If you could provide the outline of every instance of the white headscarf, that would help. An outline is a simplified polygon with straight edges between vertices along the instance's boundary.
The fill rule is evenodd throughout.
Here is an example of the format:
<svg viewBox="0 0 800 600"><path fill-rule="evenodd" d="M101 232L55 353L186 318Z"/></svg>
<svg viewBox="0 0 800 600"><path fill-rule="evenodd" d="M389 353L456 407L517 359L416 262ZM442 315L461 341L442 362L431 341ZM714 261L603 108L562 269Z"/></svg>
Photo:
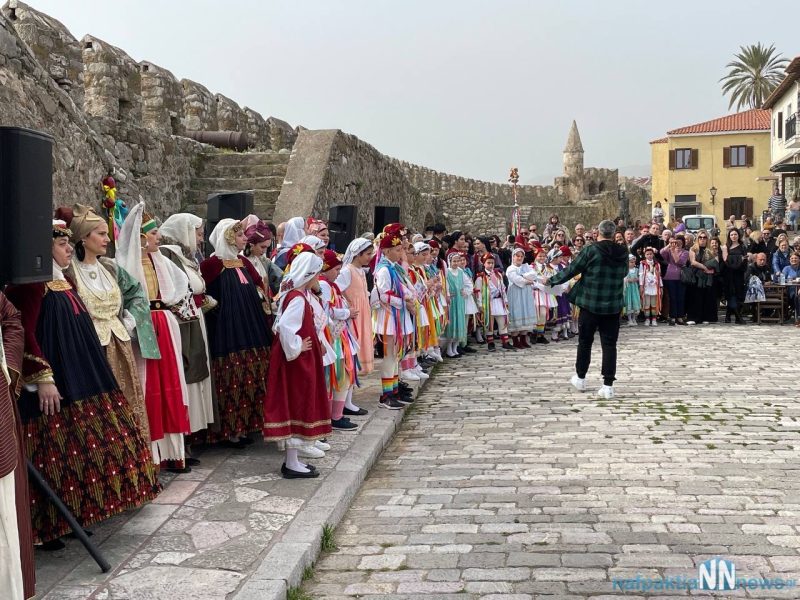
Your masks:
<svg viewBox="0 0 800 600"><path fill-rule="evenodd" d="M349 244L342 261L343 265L343 271L345 266L352 264L354 258L362 252L372 246L372 242L371 240L361 237L360 238L356 238Z"/></svg>
<svg viewBox="0 0 800 600"><path fill-rule="evenodd" d="M313 235L309 235L304 237L300 241L300 243L303 243L309 246L315 251L317 251L326 248L325 242L321 239Z"/></svg>
<svg viewBox="0 0 800 600"><path fill-rule="evenodd" d="M208 239L216 251L211 254L222 260L232 260L237 259L238 251L235 245L231 245L226 241L225 236L228 230L240 222L239 220L227 218L220 221L214 228Z"/></svg>
<svg viewBox="0 0 800 600"><path fill-rule="evenodd" d="M283 301L287 293L303 285L321 272L323 264L322 258L311 252L302 252L294 258L288 271L284 274L280 285L280 289L276 301L279 307L279 313L281 312Z"/></svg>
<svg viewBox="0 0 800 600"><path fill-rule="evenodd" d="M429 244L420 241L413 244L413 246L414 254L418 254L423 251L427 250L431 250L431 246Z"/></svg>
<svg viewBox="0 0 800 600"><path fill-rule="evenodd" d="M123 223L120 233L115 243L116 247L116 253L115 257L118 264L137 280L141 283L145 281L144 274L141 263L142 251L142 241L140 236L141 232L142 215L145 203L141 202L129 210L128 215Z"/></svg>
<svg viewBox="0 0 800 600"><path fill-rule="evenodd" d="M303 217L295 217L287 220L284 230L284 235L281 244L281 248L286 249L290 248L301 241L302 238L306 235L304 230L305 224Z"/></svg>
<svg viewBox="0 0 800 600"><path fill-rule="evenodd" d="M166 219L159 229L163 236L168 236L187 248L190 252L194 253L197 245L196 236L196 229L203 225L203 219L193 214L187 213L179 213L171 216Z"/></svg>
<svg viewBox="0 0 800 600"><path fill-rule="evenodd" d="M132 275L146 290L147 284L142 266L142 247L141 232L142 216L145 207L143 202L136 205L129 213L123 224L120 234L117 240L116 257L117 263ZM151 254L158 279L160 295L165 304L170 305L176 304L183 300L189 288L189 281L187 275L177 266L158 251Z"/></svg>

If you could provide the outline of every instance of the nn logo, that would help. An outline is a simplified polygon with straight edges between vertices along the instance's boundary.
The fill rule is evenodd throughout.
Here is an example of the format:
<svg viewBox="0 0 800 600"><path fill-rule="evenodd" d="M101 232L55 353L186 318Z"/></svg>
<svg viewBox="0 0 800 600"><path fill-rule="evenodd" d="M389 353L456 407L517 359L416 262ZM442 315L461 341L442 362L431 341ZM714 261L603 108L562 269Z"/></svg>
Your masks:
<svg viewBox="0 0 800 600"><path fill-rule="evenodd" d="M717 591L734 590L736 586L735 565L732 561L723 559L718 557L714 557L700 564L698 569L699 589L704 590L713 590Z"/></svg>

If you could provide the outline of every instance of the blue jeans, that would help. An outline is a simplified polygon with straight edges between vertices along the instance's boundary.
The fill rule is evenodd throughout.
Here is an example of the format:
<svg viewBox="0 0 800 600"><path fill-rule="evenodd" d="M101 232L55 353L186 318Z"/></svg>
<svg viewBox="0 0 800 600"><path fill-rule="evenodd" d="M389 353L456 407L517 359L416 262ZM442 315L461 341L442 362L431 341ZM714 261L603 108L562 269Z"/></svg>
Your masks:
<svg viewBox="0 0 800 600"><path fill-rule="evenodd" d="M664 283L666 286L669 297L670 318L675 319L685 317L685 285L679 280L665 280Z"/></svg>
<svg viewBox="0 0 800 600"><path fill-rule="evenodd" d="M788 213L788 224L793 228L791 229L796 229L798 221L800 218L800 211L796 211L790 210Z"/></svg>

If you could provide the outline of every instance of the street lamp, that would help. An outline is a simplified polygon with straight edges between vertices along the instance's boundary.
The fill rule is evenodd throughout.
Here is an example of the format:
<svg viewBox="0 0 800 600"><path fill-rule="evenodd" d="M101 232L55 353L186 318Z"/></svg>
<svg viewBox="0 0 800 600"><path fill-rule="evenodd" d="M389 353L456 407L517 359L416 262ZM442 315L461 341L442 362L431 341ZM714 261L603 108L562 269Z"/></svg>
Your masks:
<svg viewBox="0 0 800 600"><path fill-rule="evenodd" d="M711 197L711 202L713 206L715 203L715 197L717 192L717 188L712 185L712 186L709 190Z"/></svg>
<svg viewBox="0 0 800 600"><path fill-rule="evenodd" d="M618 186L618 195L619 213L621 217L625 220L627 226L629 214L628 205L626 195L626 190L621 182Z"/></svg>

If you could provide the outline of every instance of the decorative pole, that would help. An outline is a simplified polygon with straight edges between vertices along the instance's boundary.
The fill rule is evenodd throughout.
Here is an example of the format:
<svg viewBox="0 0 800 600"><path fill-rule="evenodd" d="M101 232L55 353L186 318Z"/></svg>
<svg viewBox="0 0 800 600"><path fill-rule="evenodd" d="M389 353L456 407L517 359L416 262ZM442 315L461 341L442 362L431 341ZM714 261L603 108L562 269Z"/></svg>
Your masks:
<svg viewBox="0 0 800 600"><path fill-rule="evenodd" d="M520 233L521 227L520 211L518 201L518 192L517 187L519 179L518 168L514 167L511 168L508 181L511 183L514 206L512 214L512 221L511 225L512 233L515 237Z"/></svg>

